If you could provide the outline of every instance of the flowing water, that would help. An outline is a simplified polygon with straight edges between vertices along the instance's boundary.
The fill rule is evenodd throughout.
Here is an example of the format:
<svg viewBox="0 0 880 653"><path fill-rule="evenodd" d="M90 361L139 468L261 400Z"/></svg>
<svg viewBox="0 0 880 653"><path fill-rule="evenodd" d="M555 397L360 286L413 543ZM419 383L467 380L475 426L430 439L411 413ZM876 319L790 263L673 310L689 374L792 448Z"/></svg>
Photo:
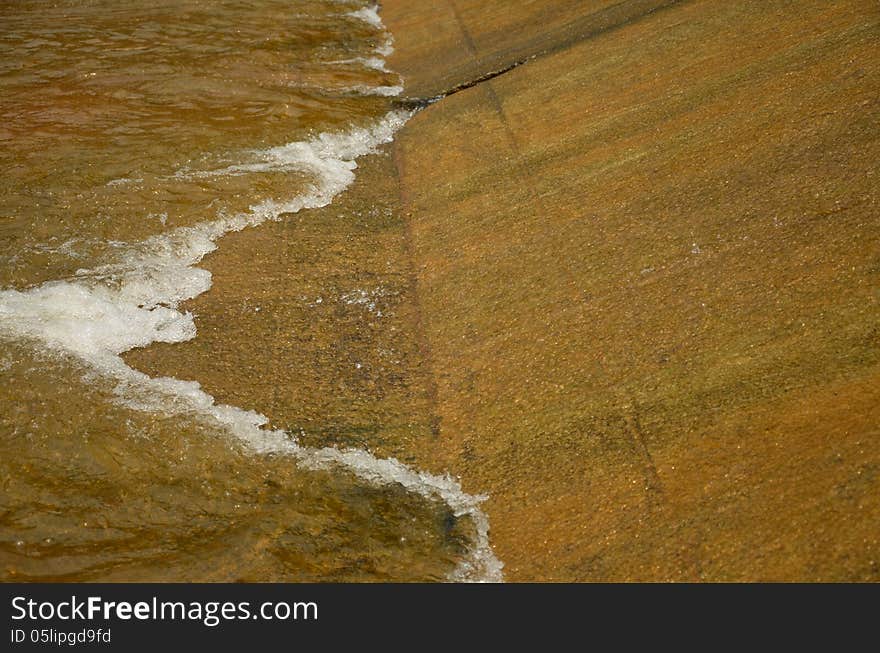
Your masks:
<svg viewBox="0 0 880 653"><path fill-rule="evenodd" d="M156 342L179 343L198 337L194 319L180 304L211 289L211 274L197 265L227 234L326 206L353 182L358 158L380 150L410 116L392 107L403 81L385 66L393 45L374 6L359 2L318 0L200 1L22 0L0 4L0 447L0 578L11 580L498 580L501 568L488 545L488 527L477 498L463 493L452 478L433 476L361 449L299 443L293 434L267 426L270 416L217 402L200 384L186 378L152 377L128 365L121 354Z"/></svg>

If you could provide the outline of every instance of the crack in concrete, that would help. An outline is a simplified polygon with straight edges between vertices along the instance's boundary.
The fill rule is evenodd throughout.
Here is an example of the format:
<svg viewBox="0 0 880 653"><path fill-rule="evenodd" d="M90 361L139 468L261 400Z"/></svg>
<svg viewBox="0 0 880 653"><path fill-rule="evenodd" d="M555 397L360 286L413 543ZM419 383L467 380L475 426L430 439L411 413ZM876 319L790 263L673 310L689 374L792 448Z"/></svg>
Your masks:
<svg viewBox="0 0 880 653"><path fill-rule="evenodd" d="M690 0L661 0L654 5L646 7L643 11L624 15L621 19L615 20L613 15L623 8L641 4L638 0L623 0L586 17L589 21L572 35L527 56L519 58L502 67L494 69L468 81L457 84L432 96L424 97L400 98L394 102L395 106L408 110L419 111L445 98L493 79L509 72L522 65L538 58L556 53L571 47L576 44L621 29L662 11L684 4ZM478 55L475 44L459 14L456 5L450 0L450 5L461 30L466 45L475 59Z"/></svg>
<svg viewBox="0 0 880 653"><path fill-rule="evenodd" d="M434 96L423 98L402 98L395 101L395 106L410 110L421 110L445 98L460 92L474 87L484 82L488 81L506 73L534 59L539 55L535 54L524 59L518 60L500 69L488 72L472 80L458 84Z"/></svg>

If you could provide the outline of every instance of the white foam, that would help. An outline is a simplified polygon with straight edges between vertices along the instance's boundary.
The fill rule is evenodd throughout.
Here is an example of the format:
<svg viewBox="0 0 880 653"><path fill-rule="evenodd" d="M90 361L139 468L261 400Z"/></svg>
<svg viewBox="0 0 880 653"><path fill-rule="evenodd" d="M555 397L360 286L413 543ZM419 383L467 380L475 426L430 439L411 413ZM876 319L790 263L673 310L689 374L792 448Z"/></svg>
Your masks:
<svg viewBox="0 0 880 653"><path fill-rule="evenodd" d="M107 186L114 186L132 184L144 182L143 178L125 178L120 178L111 180L106 183Z"/></svg>
<svg viewBox="0 0 880 653"><path fill-rule="evenodd" d="M211 288L211 273L196 266L224 234L280 218L284 214L324 206L353 182L356 159L391 141L394 134L410 117L410 112L392 111L370 127L356 127L341 133L323 133L312 139L250 153L250 162L202 172L178 171L175 176L221 176L297 170L306 173L314 180L309 190L285 202L263 201L244 212L191 226L180 227L124 248L115 260L96 268L78 271L76 279L50 282L24 291L0 290L0 334L33 339L53 350L77 356L96 371L115 380L118 402L137 410L193 416L213 422L258 453L288 454L306 468L341 467L369 482L381 485L398 484L421 497L443 500L457 516L470 518L476 532L468 554L452 573L450 580L501 582L503 566L490 547L488 518L479 506L485 497L466 494L453 478L416 471L394 459L378 459L365 450L302 447L290 433L265 427L269 419L256 412L218 403L194 381L151 377L128 366L119 354L155 342L180 343L197 335L192 315L177 310L178 304ZM348 13L382 31L385 40L374 51L384 57L393 53L393 38L385 31L376 5ZM356 88L361 93L392 96L403 91L398 85ZM365 66L388 73L383 59L357 58ZM125 178L111 181L110 185L134 183L142 180ZM361 296L349 298L360 304Z"/></svg>
<svg viewBox="0 0 880 653"><path fill-rule="evenodd" d="M358 64L369 69L387 73L391 72L387 67L385 59L380 57L353 57L355 58L328 61L323 63L326 65L345 65Z"/></svg>
<svg viewBox="0 0 880 653"><path fill-rule="evenodd" d="M392 36L385 29L384 23L378 13L379 9L379 5L373 5L369 7L346 13L346 16L352 17L367 23L383 33L385 39L383 43L375 48L375 52L382 57L390 56L394 52Z"/></svg>
<svg viewBox="0 0 880 653"><path fill-rule="evenodd" d="M177 305L210 289L211 273L196 266L224 234L277 219L283 214L327 205L354 180L355 158L375 151L378 146L388 142L409 117L409 112L393 111L370 127L357 127L342 133L323 133L312 139L256 152L253 163L210 171L216 175L297 169L308 172L314 180L309 190L285 202L265 201L251 207L249 211L169 231L126 248L116 260L93 269L79 271L73 280L53 281L24 291L0 290L0 333L36 340L49 349L77 356L98 372L117 381L117 400L131 408L200 417L218 425L259 453L289 454L307 468L342 467L371 483L398 484L423 497L441 499L457 514L471 519L477 532L469 555L453 573L453 580L501 581L501 565L489 546L487 518L478 506L483 497L468 496L453 479L415 471L394 459L378 459L366 451L303 447L287 432L263 428L269 420L256 412L216 403L196 382L151 377L126 365L120 353L156 342L176 343L196 337L192 314L179 311Z"/></svg>
<svg viewBox="0 0 880 653"><path fill-rule="evenodd" d="M254 170L304 169L312 173L314 181L310 190L283 203L270 200L252 206L248 212L171 230L129 247L116 261L88 270L78 270L76 280L53 281L25 291L0 290L0 328L21 336L35 338L89 360L99 354L116 354L154 342L179 342L193 337L195 332L191 316L175 310L177 305L208 290L211 285L210 272L194 267L208 253L216 249L216 241L225 234L277 218L283 214L327 205L354 180L355 159L388 142L409 117L407 112L393 111L371 127L359 127L340 134L324 133L308 141L296 142L262 151ZM235 166L212 174L235 174Z"/></svg>
<svg viewBox="0 0 880 653"><path fill-rule="evenodd" d="M312 198L302 196L291 201L303 200L303 208L312 208L319 205L315 201L327 203L354 180L355 159L374 150L376 146L391 141L395 132L408 120L410 114L403 111L392 111L371 127L356 127L342 133L323 133L308 141L299 141L276 147L251 152L251 162L244 164L235 164L214 170L204 171L178 171L174 176L186 178L229 176L269 172L300 171L310 173L319 180ZM261 214L267 207L256 206L251 209Z"/></svg>
<svg viewBox="0 0 880 653"><path fill-rule="evenodd" d="M384 25L378 12L379 8L377 4L372 6L346 13L346 15L360 20L369 24L379 30L384 31Z"/></svg>
<svg viewBox="0 0 880 653"><path fill-rule="evenodd" d="M7 331L17 335L42 341L50 347L72 353L89 362L102 362L107 357L156 342L182 342L195 336L195 329L191 315L163 306L143 308L123 297L119 291L97 285L63 281L53 281L24 292L9 290L0 292L0 325Z"/></svg>
<svg viewBox="0 0 880 653"><path fill-rule="evenodd" d="M400 95L403 91L403 87L398 85L390 86L381 86L355 85L343 89L344 91L357 93L361 95L372 95L377 96L392 97Z"/></svg>
<svg viewBox="0 0 880 653"><path fill-rule="evenodd" d="M211 396L200 388L198 383L168 378L153 378L127 367L118 371L121 383L117 390L123 404L139 410L173 412L184 415L191 414L209 416L247 446L261 454L291 455L304 467L310 469L344 468L364 480L377 485L400 485L408 491L430 500L439 498L451 509L456 517L470 518L475 534L468 556L460 562L450 576L450 580L466 582L501 582L503 565L494 554L490 545L488 519L479 504L487 498L464 493L459 483L448 475L438 476L414 470L393 458L379 459L365 450L353 449L340 450L334 447L314 448L300 446L294 436L282 430L263 428L269 419L254 411L246 411L232 406L216 404Z"/></svg>
<svg viewBox="0 0 880 653"><path fill-rule="evenodd" d="M364 96L376 96L391 97L400 95L403 91L403 85L381 85L359 84L346 86L332 87L325 85L317 85L306 82L299 82L291 85L301 89L312 89L319 90L325 93L344 94L353 93ZM230 173L246 174L257 170L250 164L237 164L228 168ZM188 178L209 176L213 173L205 172L192 172L188 170L182 170L177 173L177 177Z"/></svg>
<svg viewBox="0 0 880 653"><path fill-rule="evenodd" d="M386 34L385 41L380 45L376 47L375 52L383 57L387 57L393 54L394 50L393 43L393 39L390 34Z"/></svg>

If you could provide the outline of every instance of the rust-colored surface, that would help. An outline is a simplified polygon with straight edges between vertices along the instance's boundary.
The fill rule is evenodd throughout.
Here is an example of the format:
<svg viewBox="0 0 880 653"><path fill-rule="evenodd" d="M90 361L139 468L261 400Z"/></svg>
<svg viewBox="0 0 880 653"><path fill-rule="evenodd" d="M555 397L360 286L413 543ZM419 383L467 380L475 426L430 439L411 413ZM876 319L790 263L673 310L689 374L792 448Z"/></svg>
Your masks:
<svg viewBox="0 0 880 653"><path fill-rule="evenodd" d="M326 207L287 215L282 220L224 236L223 246L205 258L204 266L213 273L213 289L185 305L194 313L199 335L193 340L175 345L158 344L126 353L127 361L152 375L196 380L219 401L266 414L273 426L293 432L303 444L315 446L369 447L378 454L413 461L410 451L430 436L432 410L429 390L432 386L420 354L418 303L413 301L413 273L399 201L392 157L387 153L362 158L355 184Z"/></svg>
<svg viewBox="0 0 880 653"><path fill-rule="evenodd" d="M448 1L438 3L385 0L383 18L397 39L392 66L406 74L410 95L429 95L531 54L529 63L443 100L417 115L398 137L394 150L410 233L423 352L433 375L438 436L409 441L412 457L425 468L461 475L466 490L487 493L493 540L510 580L878 580L880 567L880 216L877 211L880 146L880 9L871 1L617 3Z"/></svg>
<svg viewBox="0 0 880 653"><path fill-rule="evenodd" d="M218 401L257 410L312 445L357 445L434 472L451 471L471 493L487 493L492 540L511 580L876 580L880 574L880 226L878 195L880 148L880 10L874 2L506 2L385 0L382 15L397 40L391 66L407 75L407 95L426 97L526 59L516 69L451 96L421 112L401 132L391 152L362 159L356 184L330 206L229 236L203 264L214 273L214 288L187 305L196 314L199 336L187 343L130 352L126 359L149 373L198 380Z"/></svg>
<svg viewBox="0 0 880 653"><path fill-rule="evenodd" d="M500 70L512 64L562 50L597 34L609 32L678 4L683 0L562 0L512 3L504 0L480 2L441 0L437 2L384 2L383 18L403 46L396 52L395 69L407 77L407 90L410 95L433 96L460 83L475 79L488 72Z"/></svg>

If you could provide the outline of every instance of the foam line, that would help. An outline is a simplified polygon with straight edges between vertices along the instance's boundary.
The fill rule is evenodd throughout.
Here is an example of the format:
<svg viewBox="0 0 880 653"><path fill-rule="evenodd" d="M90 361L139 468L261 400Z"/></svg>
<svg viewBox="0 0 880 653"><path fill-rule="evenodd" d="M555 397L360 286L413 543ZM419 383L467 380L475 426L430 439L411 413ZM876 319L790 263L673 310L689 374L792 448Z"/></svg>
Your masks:
<svg viewBox="0 0 880 653"><path fill-rule="evenodd" d="M360 20L367 23L377 29L384 32L384 25L378 13L379 8L377 4L354 11L346 13L346 15Z"/></svg>
<svg viewBox="0 0 880 653"><path fill-rule="evenodd" d="M156 342L177 343L195 338L196 330L192 314L178 310L179 304L210 289L211 273L196 266L223 235L306 209L325 206L353 182L356 159L389 142L411 115L410 111L392 111L369 127L355 127L340 133L323 133L311 139L251 153L250 162L202 172L179 171L176 176L221 176L299 170L314 179L308 190L285 202L264 201L241 213L169 231L128 246L112 260L96 268L78 271L74 279L53 281L22 291L0 290L0 334L36 341L48 350L77 357L103 376L116 380L116 401L133 409L207 419L258 453L290 455L302 466L309 469L344 468L367 482L383 485L398 484L421 497L443 500L457 516L470 518L476 532L467 557L460 562L449 579L459 581L502 581L502 564L490 549L488 519L479 506L485 497L468 495L450 475L438 476L414 470L395 459L379 459L364 450L302 447L293 435L282 430L265 428L269 419L256 412L218 403L196 382L166 377L154 378L128 366L120 354ZM375 5L346 14L378 29L385 39L375 52L386 57L394 49ZM382 86L361 91L384 95L397 95L402 88ZM382 58L357 59L375 70L386 70Z"/></svg>
<svg viewBox="0 0 880 653"><path fill-rule="evenodd" d="M248 164L247 172L297 169L308 172L315 180L306 192L286 202L265 201L251 207L249 211L190 226L177 228L128 247L117 259L96 268L79 271L74 279L54 281L22 291L0 290L0 333L39 342L44 348L79 358L99 373L118 382L115 391L119 402L133 409L171 413L208 419L257 452L291 455L305 468L341 467L367 481L381 485L398 484L423 497L441 499L459 516L471 518L476 532L469 554L453 572L452 580L501 581L501 565L490 548L487 519L479 505L483 498L467 495L453 478L418 472L394 459L380 459L363 450L301 447L290 433L264 428L269 419L259 413L217 403L197 382L151 377L128 366L120 356L124 351L158 342L175 343L195 338L196 330L191 313L178 311L178 304L211 288L211 273L196 266L224 234L280 218L284 214L327 205L354 180L355 159L390 141L411 114L394 110L369 128L354 128L340 134L324 133L312 139L257 152L256 162ZM240 174L244 166L230 166L210 174Z"/></svg>
<svg viewBox="0 0 880 653"><path fill-rule="evenodd" d="M358 64L369 69L384 72L391 72L387 67L384 59L380 57L353 57L355 58L327 61L323 63L326 65L345 65Z"/></svg>
<svg viewBox="0 0 880 653"><path fill-rule="evenodd" d="M369 95L389 97L399 96L403 91L403 87L399 85L387 86L379 86L357 85L355 86L347 87L342 90L357 93L363 95Z"/></svg>

